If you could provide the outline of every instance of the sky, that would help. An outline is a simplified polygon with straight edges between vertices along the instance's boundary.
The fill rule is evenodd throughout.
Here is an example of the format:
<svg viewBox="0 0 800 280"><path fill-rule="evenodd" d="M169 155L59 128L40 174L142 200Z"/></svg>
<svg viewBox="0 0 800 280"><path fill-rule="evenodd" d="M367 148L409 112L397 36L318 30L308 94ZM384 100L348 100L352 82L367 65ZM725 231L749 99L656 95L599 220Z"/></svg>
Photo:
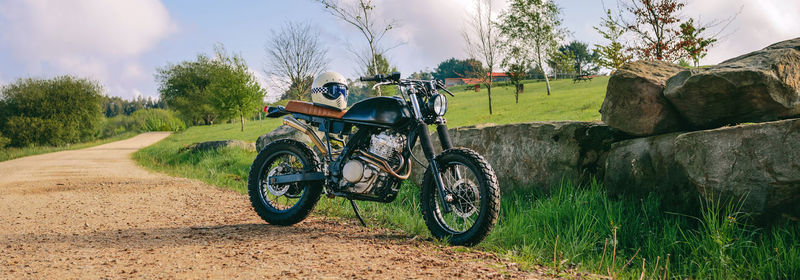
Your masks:
<svg viewBox="0 0 800 280"><path fill-rule="evenodd" d="M356 29L328 14L319 3L309 0L240 0L236 1L184 0L0 0L0 86L22 77L45 78L67 74L95 79L103 85L108 95L126 98L142 97L158 97L158 88L154 76L158 68L194 58L200 53L210 53L215 43L221 43L230 51L240 54L273 99L277 93L265 73L266 53L264 47L273 32L289 21L305 21L320 31L321 40L327 47L330 60L329 70L339 72L350 78L357 77L357 65L347 47L365 48L366 42ZM461 33L465 19L472 8L473 0L375 0L377 7L374 12L381 18L396 19L400 25L391 30L385 40L387 44L403 43L387 53L389 61L405 75L416 71L435 68L438 63L450 57L467 58ZM738 15L722 34L722 38L700 63L714 64L741 54L760 49L772 43L800 36L800 0L689 0L682 14L706 22ZM604 7L616 9L616 0L577 0L554 0L561 7L565 27L571 32L566 41L579 40L591 45L604 42L593 28L604 15ZM504 0L494 0L498 13L508 5Z"/></svg>

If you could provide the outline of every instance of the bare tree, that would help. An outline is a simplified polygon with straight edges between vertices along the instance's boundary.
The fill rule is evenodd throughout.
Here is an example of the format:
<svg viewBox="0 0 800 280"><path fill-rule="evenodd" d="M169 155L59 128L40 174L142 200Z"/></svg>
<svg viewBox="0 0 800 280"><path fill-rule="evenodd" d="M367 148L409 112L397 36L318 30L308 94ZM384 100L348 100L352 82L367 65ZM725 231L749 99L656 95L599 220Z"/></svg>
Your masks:
<svg viewBox="0 0 800 280"><path fill-rule="evenodd" d="M492 86L492 78L495 65L499 62L501 41L500 34L492 17L492 0L475 0L475 8L474 13L470 15L466 28L462 31L462 35L465 41L468 54L473 58L481 62L485 67L480 71L488 73L478 73L478 77L486 87L489 103L489 113L492 114L491 90Z"/></svg>
<svg viewBox="0 0 800 280"><path fill-rule="evenodd" d="M383 48L381 43L388 31L392 29L398 22L393 19L378 22L374 13L375 5L372 0L361 0L346 2L342 2L338 0L317 0L324 5L326 11L335 17L348 23L356 28L364 36L367 41L369 49L369 57L365 57L358 51L351 50L363 64L367 64L372 68L374 73L379 73L379 68L377 56L382 54L385 58L385 51L391 48ZM377 91L378 96L382 95L379 87Z"/></svg>
<svg viewBox="0 0 800 280"><path fill-rule="evenodd" d="M290 98L301 100L308 96L314 77L326 69L329 63L327 56L327 50L319 41L319 32L308 23L300 22L288 22L278 31L272 31L272 37L265 46L267 60L265 72L270 76L277 76L281 78L272 81L282 81L290 84L280 86L286 88Z"/></svg>

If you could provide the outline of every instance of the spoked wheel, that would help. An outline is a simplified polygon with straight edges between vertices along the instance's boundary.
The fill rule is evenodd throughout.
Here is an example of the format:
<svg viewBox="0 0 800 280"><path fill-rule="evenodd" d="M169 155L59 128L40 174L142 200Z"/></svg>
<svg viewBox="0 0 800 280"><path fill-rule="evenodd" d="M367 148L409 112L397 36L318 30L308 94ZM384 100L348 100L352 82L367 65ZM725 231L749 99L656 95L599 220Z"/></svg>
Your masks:
<svg viewBox="0 0 800 280"><path fill-rule="evenodd" d="M308 182L284 184L270 184L267 179L272 176L303 173L319 171L320 167L315 154L304 144L295 140L285 139L270 143L258 154L251 167L248 185L250 200L254 209L262 219L271 224L282 225L290 225L302 221L311 211L319 199L322 188L322 182Z"/></svg>
<svg viewBox="0 0 800 280"><path fill-rule="evenodd" d="M440 173L447 193L446 198L449 202L442 200L430 169L426 171L421 192L422 213L427 225L433 235L438 238L449 238L450 244L471 246L477 244L487 236L497 222L500 204L499 188L495 174L491 167L485 159L474 151L463 148L454 148L444 152L435 158L440 169ZM444 203L449 205L449 211L445 211Z"/></svg>

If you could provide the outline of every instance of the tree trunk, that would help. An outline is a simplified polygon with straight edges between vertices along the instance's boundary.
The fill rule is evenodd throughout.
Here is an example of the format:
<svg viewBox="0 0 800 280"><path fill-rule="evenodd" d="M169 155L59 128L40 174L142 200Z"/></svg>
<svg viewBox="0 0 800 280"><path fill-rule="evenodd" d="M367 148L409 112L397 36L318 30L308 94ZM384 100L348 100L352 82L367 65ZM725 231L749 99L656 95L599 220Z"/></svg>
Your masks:
<svg viewBox="0 0 800 280"><path fill-rule="evenodd" d="M378 70L377 63L376 54L374 50L374 47L372 43L370 43L370 49L372 56L372 67L375 75L381 74L377 72L379 71ZM382 94L380 86L379 86L377 87L376 88L377 94L378 96L382 96Z"/></svg>
<svg viewBox="0 0 800 280"><path fill-rule="evenodd" d="M549 97L551 90L551 89L548 76L544 70L543 64L542 66L540 62L540 67L542 68L542 72L543 72L546 84L547 94Z"/></svg>
<svg viewBox="0 0 800 280"><path fill-rule="evenodd" d="M239 130L243 132L244 130L244 121L243 114L240 114L240 116L241 130Z"/></svg>
<svg viewBox="0 0 800 280"><path fill-rule="evenodd" d="M489 110L490 116L493 112L492 111L492 107L491 90L491 84L487 84L487 89L489 104Z"/></svg>
<svg viewBox="0 0 800 280"><path fill-rule="evenodd" d="M523 85L519 83L518 82L515 86L516 90L515 95L515 101L517 105L519 102L519 96L522 91L522 89Z"/></svg>

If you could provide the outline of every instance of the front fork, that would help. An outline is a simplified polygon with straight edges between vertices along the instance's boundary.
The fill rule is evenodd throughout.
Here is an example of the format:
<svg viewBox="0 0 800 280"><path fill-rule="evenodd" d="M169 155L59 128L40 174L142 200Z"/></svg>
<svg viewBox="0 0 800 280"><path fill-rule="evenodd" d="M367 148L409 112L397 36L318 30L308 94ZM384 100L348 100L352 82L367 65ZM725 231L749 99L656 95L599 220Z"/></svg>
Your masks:
<svg viewBox="0 0 800 280"><path fill-rule="evenodd" d="M440 198L443 202L443 211L446 213L450 212L450 203L452 202L453 198L452 194L448 193L445 188L439 169L437 162L434 160L435 156L435 151L432 143L427 125L422 121L418 126L419 132L420 144L426 157L428 160L433 177L440 194ZM443 150L446 150L452 148L452 144L446 124L437 124L437 131Z"/></svg>

